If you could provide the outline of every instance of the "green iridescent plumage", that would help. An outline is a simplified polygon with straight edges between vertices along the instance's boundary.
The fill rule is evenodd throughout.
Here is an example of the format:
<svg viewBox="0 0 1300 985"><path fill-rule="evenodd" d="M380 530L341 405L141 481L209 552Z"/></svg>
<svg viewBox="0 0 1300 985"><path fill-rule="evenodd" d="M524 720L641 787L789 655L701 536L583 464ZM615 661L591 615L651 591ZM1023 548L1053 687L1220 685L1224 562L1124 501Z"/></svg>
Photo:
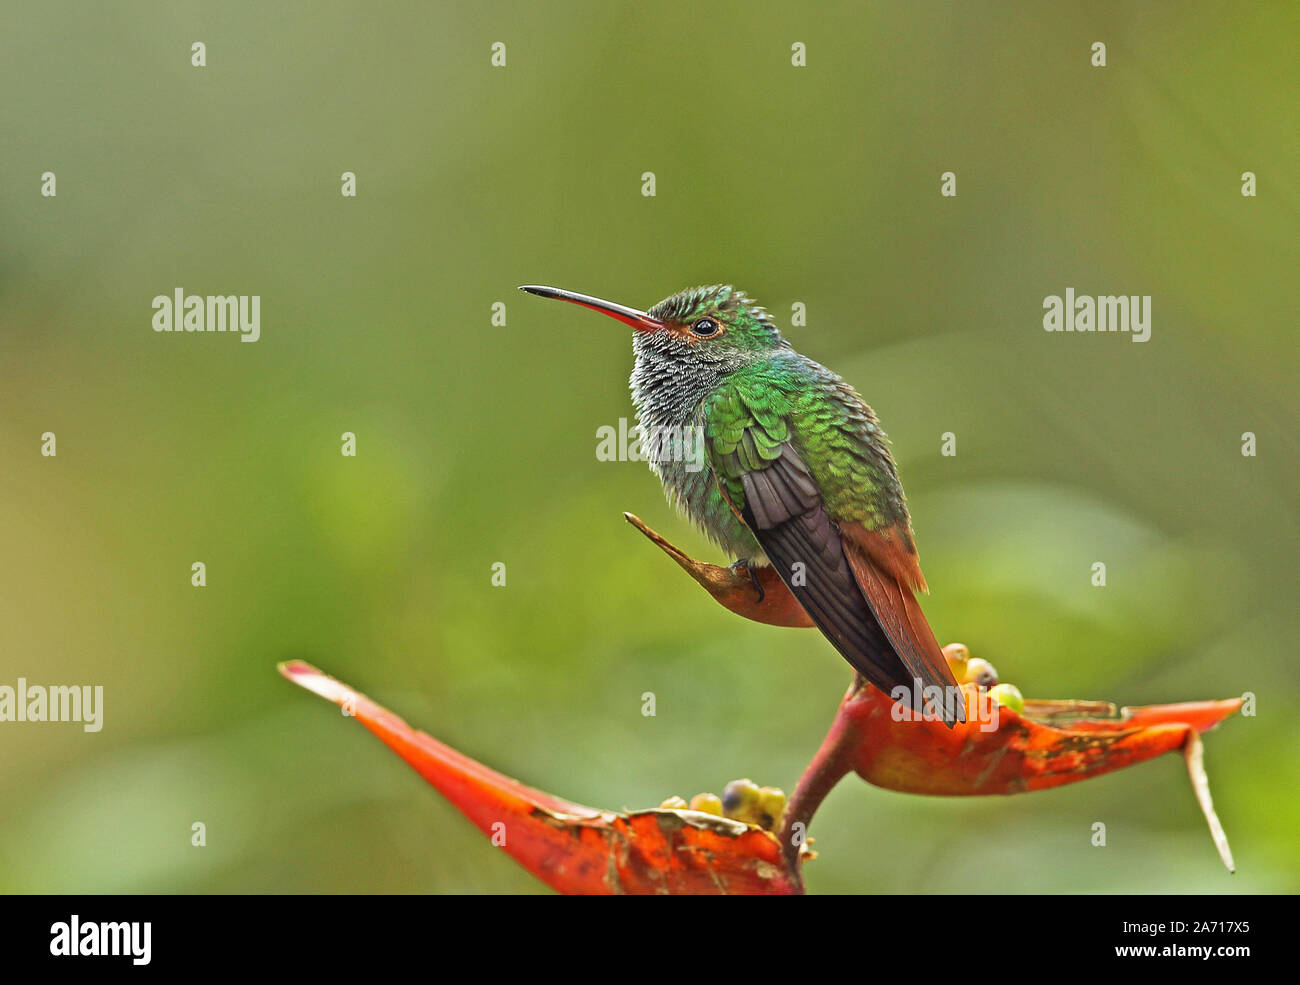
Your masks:
<svg viewBox="0 0 1300 985"><path fill-rule="evenodd" d="M741 369L705 398L703 415L709 464L722 480L733 503L743 511L743 474L766 467L780 456L782 445L789 440L808 466L833 519L859 522L872 531L908 522L899 479L887 450L887 438L868 408L844 381L815 363L787 350Z"/></svg>

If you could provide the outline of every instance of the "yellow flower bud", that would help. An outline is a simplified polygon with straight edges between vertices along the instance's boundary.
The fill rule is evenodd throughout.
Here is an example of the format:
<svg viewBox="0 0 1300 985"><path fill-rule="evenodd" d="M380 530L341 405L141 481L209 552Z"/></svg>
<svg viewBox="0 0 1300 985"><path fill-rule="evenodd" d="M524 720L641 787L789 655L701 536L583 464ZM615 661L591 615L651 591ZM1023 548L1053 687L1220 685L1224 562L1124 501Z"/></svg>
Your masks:
<svg viewBox="0 0 1300 985"><path fill-rule="evenodd" d="M723 816L723 806L721 798L714 794L708 793L699 793L692 798L689 805L691 810L719 816Z"/></svg>
<svg viewBox="0 0 1300 985"><path fill-rule="evenodd" d="M774 829L779 824L785 809L786 796L782 790L778 788L765 786L760 789L759 804L762 814L767 818L771 819L769 823L764 823L762 826L770 830Z"/></svg>
<svg viewBox="0 0 1300 985"><path fill-rule="evenodd" d="M960 683L972 683L984 687L990 687L998 683L998 678L996 670L991 663L980 658L973 658L967 661L963 674L957 678Z"/></svg>
<svg viewBox="0 0 1300 985"><path fill-rule="evenodd" d="M962 681L966 666L970 658L970 652L964 644L958 643L950 643L941 649L956 680Z"/></svg>
<svg viewBox="0 0 1300 985"><path fill-rule="evenodd" d="M763 811L761 805L761 789L750 779L741 779L730 782L723 791L722 802L725 816L753 825L762 826Z"/></svg>

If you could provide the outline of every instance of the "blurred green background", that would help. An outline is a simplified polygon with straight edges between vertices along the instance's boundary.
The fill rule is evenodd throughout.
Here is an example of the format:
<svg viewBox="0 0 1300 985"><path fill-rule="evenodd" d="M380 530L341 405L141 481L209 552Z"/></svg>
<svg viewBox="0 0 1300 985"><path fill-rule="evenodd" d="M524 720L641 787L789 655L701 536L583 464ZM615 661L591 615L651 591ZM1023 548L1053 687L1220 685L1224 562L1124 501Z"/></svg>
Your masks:
<svg viewBox="0 0 1300 985"><path fill-rule="evenodd" d="M745 777L790 789L824 733L849 674L820 635L746 623L717 607L621 519L629 509L700 557L724 560L671 511L644 465L596 461L596 428L630 416L628 333L593 314L517 294L518 283L549 283L643 306L694 283L734 282L768 305L797 348L846 376L876 409L894 440L931 589L925 607L941 641L963 640L1029 696L1103 698L1133 704L1257 694L1259 716L1232 719L1207 739L1207 770L1240 870L1225 874L1176 755L1064 789L1010 798L947 800L903 796L846 780L812 825L821 858L806 869L810 891L1300 891L1296 488L1298 28L1296 4L862 3L605 4L29 3L12 7L0 43L0 537L0 682L103 684L105 726L0 725L0 890L544 891L365 731L275 674L276 661L302 656L491 766L581 803L644 808ZM153 333L150 299L174 291L262 295L262 340ZM1042 298L1065 291L1153 296L1153 339L1044 333ZM789 328L792 302L807 303L808 327ZM357 198L340 197L341 172L358 174ZM57 433L58 458L38 454L43 431ZM57 172L57 198L38 194L43 171ZM208 587L190 587L193 561L208 564ZM357 433L357 458L340 456L341 432ZM945 170L958 174L957 198L939 196ZM191 42L207 44L207 68L190 66ZM1239 194L1245 170L1258 174L1258 198ZM1096 40L1108 44L1107 68L1088 64ZM1258 457L1241 456L1242 432L1258 434ZM642 692L656 692L658 717L641 717ZM1089 583L1094 560L1109 566L1104 590ZM207 824L207 847L190 847L192 822ZM1108 847L1090 846L1093 822L1107 823ZM790 66L793 42L807 43L807 68ZM656 172L657 197L640 195L642 171ZM957 434L957 456L938 454L944 431ZM507 67L488 64L495 41L507 44Z"/></svg>

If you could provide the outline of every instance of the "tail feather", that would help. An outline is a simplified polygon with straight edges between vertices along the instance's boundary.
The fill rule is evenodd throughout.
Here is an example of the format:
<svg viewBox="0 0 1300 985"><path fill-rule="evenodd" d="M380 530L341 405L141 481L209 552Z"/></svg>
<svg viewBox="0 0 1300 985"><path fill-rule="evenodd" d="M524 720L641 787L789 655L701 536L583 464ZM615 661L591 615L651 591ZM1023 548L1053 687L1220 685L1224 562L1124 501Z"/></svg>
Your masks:
<svg viewBox="0 0 1300 985"><path fill-rule="evenodd" d="M905 558L916 558L882 535L851 525L844 530L844 549L857 582L871 609L894 649L914 680L920 680L922 689L939 688L943 697L942 708L932 709L949 721L965 721L963 698L941 649L911 587L919 581L919 566L913 560L909 566Z"/></svg>

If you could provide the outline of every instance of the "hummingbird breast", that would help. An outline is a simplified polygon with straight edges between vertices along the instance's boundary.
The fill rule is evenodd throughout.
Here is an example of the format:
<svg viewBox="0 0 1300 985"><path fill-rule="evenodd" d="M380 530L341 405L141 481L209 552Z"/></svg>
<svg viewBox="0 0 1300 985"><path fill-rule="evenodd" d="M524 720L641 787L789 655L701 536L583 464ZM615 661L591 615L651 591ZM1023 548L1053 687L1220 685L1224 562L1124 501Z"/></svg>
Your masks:
<svg viewBox="0 0 1300 985"><path fill-rule="evenodd" d="M704 362L690 352L680 352L672 345L655 344L654 339L635 338L636 360L629 384L649 467L659 478L670 502L734 559L744 558L755 564L767 561L752 532L733 512L719 490L708 462L704 442L704 400L736 367L726 360Z"/></svg>

